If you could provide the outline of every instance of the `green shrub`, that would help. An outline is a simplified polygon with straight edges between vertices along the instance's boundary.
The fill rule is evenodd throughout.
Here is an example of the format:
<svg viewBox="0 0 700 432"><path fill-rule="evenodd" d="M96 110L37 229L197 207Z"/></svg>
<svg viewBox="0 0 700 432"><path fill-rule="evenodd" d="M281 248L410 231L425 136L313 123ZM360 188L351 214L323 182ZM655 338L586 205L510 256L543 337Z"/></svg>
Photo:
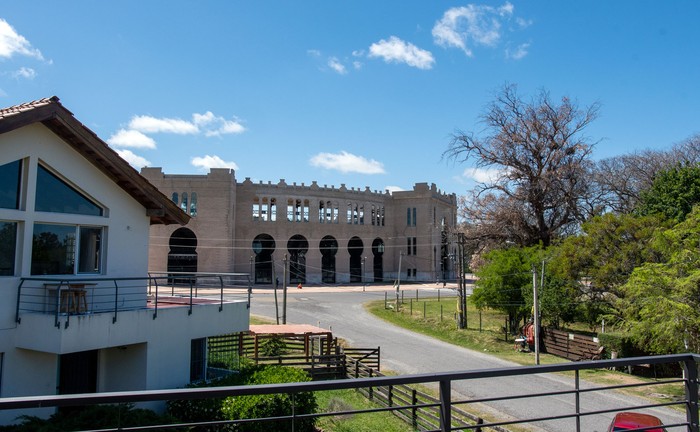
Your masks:
<svg viewBox="0 0 700 432"><path fill-rule="evenodd" d="M175 417L184 422L200 422L226 420L221 411L224 398L208 398L204 399L171 400L167 402L167 413ZM249 377L257 368L254 366L248 366L239 373L234 374L207 382L202 382L188 385L187 388L199 388L228 386L245 385ZM195 430L202 431L234 430L233 427L212 426L211 428L203 427L199 427Z"/></svg>
<svg viewBox="0 0 700 432"><path fill-rule="evenodd" d="M256 395L226 398L223 403L222 410L225 417L232 420L239 419L272 417L296 414L309 414L315 412L317 405L315 395L311 392L302 392L294 395L284 394L278 394ZM299 369L277 366L270 366L254 372L250 378L249 384L275 384L293 382L307 382L311 380L307 373ZM314 432L315 419L296 420L293 428L291 421L262 422L252 423L241 423L238 430L249 432L267 432L271 430L282 431L292 430L302 432Z"/></svg>
<svg viewBox="0 0 700 432"><path fill-rule="evenodd" d="M628 358L642 355L646 355L642 350L638 348L632 339L628 334L624 333L609 332L607 333L599 333L598 336L599 344L605 347L606 358L610 358L612 352L616 352L618 358Z"/></svg>
<svg viewBox="0 0 700 432"><path fill-rule="evenodd" d="M286 344L282 338L278 336L273 336L261 342L260 347L261 355L269 357L276 357L285 354L286 350Z"/></svg>

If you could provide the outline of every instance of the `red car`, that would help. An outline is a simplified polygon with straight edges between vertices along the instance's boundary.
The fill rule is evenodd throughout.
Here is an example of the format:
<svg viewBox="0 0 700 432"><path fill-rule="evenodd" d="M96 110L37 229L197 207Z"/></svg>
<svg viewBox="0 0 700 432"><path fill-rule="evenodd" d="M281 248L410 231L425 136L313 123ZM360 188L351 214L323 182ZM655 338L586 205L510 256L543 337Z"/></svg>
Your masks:
<svg viewBox="0 0 700 432"><path fill-rule="evenodd" d="M633 430L640 428L655 426L662 426L663 424L660 419L652 415L644 414L633 412L621 412L616 415L607 432L612 432ZM647 432L666 432L666 429L659 427L660 428L647 429Z"/></svg>

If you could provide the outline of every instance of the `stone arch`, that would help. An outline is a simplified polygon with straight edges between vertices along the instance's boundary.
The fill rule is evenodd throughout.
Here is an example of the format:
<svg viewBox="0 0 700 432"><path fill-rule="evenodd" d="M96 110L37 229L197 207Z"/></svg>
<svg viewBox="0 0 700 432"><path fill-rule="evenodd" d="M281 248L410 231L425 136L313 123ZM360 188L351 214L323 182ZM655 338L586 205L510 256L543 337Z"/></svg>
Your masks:
<svg viewBox="0 0 700 432"><path fill-rule="evenodd" d="M384 241L380 238L375 238L372 244L373 264L373 274L374 282L382 282L384 278L383 277L383 255L385 250L385 246Z"/></svg>
<svg viewBox="0 0 700 432"><path fill-rule="evenodd" d="M322 281L324 283L336 283L336 256L338 249L338 242L334 237L327 235L320 240L319 248L321 253Z"/></svg>
<svg viewBox="0 0 700 432"><path fill-rule="evenodd" d="M364 247L362 240L358 236L353 236L348 242L348 251L350 255L349 263L350 277L350 282L362 282L362 254Z"/></svg>
<svg viewBox="0 0 700 432"><path fill-rule="evenodd" d="M289 283L306 283L306 260L305 256L308 251L309 245L308 241L304 236L297 234L290 238L287 243L287 248L289 255Z"/></svg>
<svg viewBox="0 0 700 432"><path fill-rule="evenodd" d="M198 259L196 250L197 246L197 239L195 233L188 228L183 227L174 231L170 237L169 242L169 249L167 265L167 271L170 273L192 273L197 272L198 266Z"/></svg>
<svg viewBox="0 0 700 432"><path fill-rule="evenodd" d="M252 248L255 255L254 261L254 283L259 284L268 284L272 283L273 271L272 253L274 252L276 245L273 237L268 234L264 233L256 236L252 243Z"/></svg>

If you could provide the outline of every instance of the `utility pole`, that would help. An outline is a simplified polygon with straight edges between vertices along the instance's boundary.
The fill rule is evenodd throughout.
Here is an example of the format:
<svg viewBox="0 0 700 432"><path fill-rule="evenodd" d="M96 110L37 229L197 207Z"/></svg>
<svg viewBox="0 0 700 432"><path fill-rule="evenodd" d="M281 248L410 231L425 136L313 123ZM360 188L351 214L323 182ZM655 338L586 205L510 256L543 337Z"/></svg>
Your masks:
<svg viewBox="0 0 700 432"><path fill-rule="evenodd" d="M280 320L279 311L278 294L279 282L278 278L276 274L276 268L274 259L271 254L272 273L274 288L275 315L276 319L276 324L280 325L279 324L279 318Z"/></svg>
<svg viewBox="0 0 700 432"><path fill-rule="evenodd" d="M401 250L399 257L399 261L397 278L396 287L396 304L395 311L399 313L400 301L399 297L400 291L400 284L401 270L401 266L403 253Z"/></svg>
<svg viewBox="0 0 700 432"><path fill-rule="evenodd" d="M459 279L458 284L458 289L460 306L459 306L458 329L464 329L467 327L466 312L467 305L466 292L466 285L464 279L464 233L459 232L458 235L458 256L457 260L458 266L458 275Z"/></svg>
<svg viewBox="0 0 700 432"><path fill-rule="evenodd" d="M287 255L285 252L283 262L284 266L283 273L283 307L282 320L282 324L286 324L287 312Z"/></svg>
<svg viewBox="0 0 700 432"><path fill-rule="evenodd" d="M539 334L539 316L538 297L537 278L536 269L534 264L532 269L533 279L533 309L534 317L533 321L535 356L536 365L540 365L540 357Z"/></svg>

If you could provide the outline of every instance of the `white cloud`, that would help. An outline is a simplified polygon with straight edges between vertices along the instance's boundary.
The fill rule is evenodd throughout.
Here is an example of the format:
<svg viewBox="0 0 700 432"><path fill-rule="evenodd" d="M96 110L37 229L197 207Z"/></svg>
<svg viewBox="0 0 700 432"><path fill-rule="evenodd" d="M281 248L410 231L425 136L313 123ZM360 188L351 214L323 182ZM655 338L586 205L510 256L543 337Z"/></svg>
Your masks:
<svg viewBox="0 0 700 432"><path fill-rule="evenodd" d="M463 171L463 176L469 179L474 180L480 183L484 183L489 184L494 182L503 174L503 170L495 168L468 168Z"/></svg>
<svg viewBox="0 0 700 432"><path fill-rule="evenodd" d="M187 134L195 134L199 132L199 130L195 124L181 119L161 118L157 118L150 116L134 116L129 123L129 128L144 133L164 133Z"/></svg>
<svg viewBox="0 0 700 432"><path fill-rule="evenodd" d="M28 79L30 80L35 78L37 74L35 70L31 68L25 67L21 67L20 69L12 73L12 77L17 79L21 78Z"/></svg>
<svg viewBox="0 0 700 432"><path fill-rule="evenodd" d="M489 6L471 4L463 7L456 7L448 9L440 20L436 22L432 32L435 43L444 47L453 47L464 51L467 56L473 56L471 45L478 46L495 47L502 38L502 24L513 16L514 6L507 1L503 6L496 8ZM526 22L518 18L518 24L522 26Z"/></svg>
<svg viewBox="0 0 700 432"><path fill-rule="evenodd" d="M113 147L120 147L137 148L154 149L156 148L156 144L155 140L136 130L130 130L120 129L117 133L113 134L107 141L108 144Z"/></svg>
<svg viewBox="0 0 700 432"><path fill-rule="evenodd" d="M306 51L309 56L315 57L319 57L321 56L321 52L318 50L314 49L310 49Z"/></svg>
<svg viewBox="0 0 700 432"><path fill-rule="evenodd" d="M347 72L346 68L336 57L332 57L328 59L328 63L327 63L329 67L339 74L343 75L348 73Z"/></svg>
<svg viewBox="0 0 700 432"><path fill-rule="evenodd" d="M32 47L31 43L25 38L16 32L14 28L6 21L0 18L0 57L9 58L16 54L29 57L35 58L39 60L43 60L43 56L39 50Z"/></svg>
<svg viewBox="0 0 700 432"><path fill-rule="evenodd" d="M398 186L392 186L390 185L385 187L385 190L388 190L392 195L395 191L396 192L404 191L404 189Z"/></svg>
<svg viewBox="0 0 700 432"><path fill-rule="evenodd" d="M237 134L245 131L245 127L239 122L235 120L226 120L225 118L215 115L209 111L203 114L194 113L192 122L180 119L166 118L158 118L150 116L134 116L128 125L129 129L145 133L170 133L184 135L193 135L202 133L206 136L218 136L226 134Z"/></svg>
<svg viewBox="0 0 700 432"><path fill-rule="evenodd" d="M214 156L207 155L202 157L196 157L192 158L191 163L194 166L201 169L206 170L213 168L228 168L236 170L239 168L235 162L227 162L223 160L218 156L214 155Z"/></svg>
<svg viewBox="0 0 700 432"><path fill-rule="evenodd" d="M131 165L136 168L139 169L146 166L150 166L151 162L142 157L135 154L129 150L116 150L120 157L121 157L125 160Z"/></svg>
<svg viewBox="0 0 700 432"><path fill-rule="evenodd" d="M517 60L519 60L527 56L530 43L525 43L516 47L514 50L506 49L506 58Z"/></svg>
<svg viewBox="0 0 700 432"><path fill-rule="evenodd" d="M345 173L353 172L363 174L383 174L385 171L382 163L375 160L369 160L363 157L354 155L345 151L338 153L320 153L312 157L309 162L312 166L327 169L336 170Z"/></svg>
<svg viewBox="0 0 700 432"><path fill-rule="evenodd" d="M379 57L384 59L387 63L392 62L405 63L412 67L416 67L420 69L431 69L435 60L430 52L419 48L412 44L404 41L395 36L391 36L388 40L381 40L371 45L369 49L369 57Z"/></svg>

